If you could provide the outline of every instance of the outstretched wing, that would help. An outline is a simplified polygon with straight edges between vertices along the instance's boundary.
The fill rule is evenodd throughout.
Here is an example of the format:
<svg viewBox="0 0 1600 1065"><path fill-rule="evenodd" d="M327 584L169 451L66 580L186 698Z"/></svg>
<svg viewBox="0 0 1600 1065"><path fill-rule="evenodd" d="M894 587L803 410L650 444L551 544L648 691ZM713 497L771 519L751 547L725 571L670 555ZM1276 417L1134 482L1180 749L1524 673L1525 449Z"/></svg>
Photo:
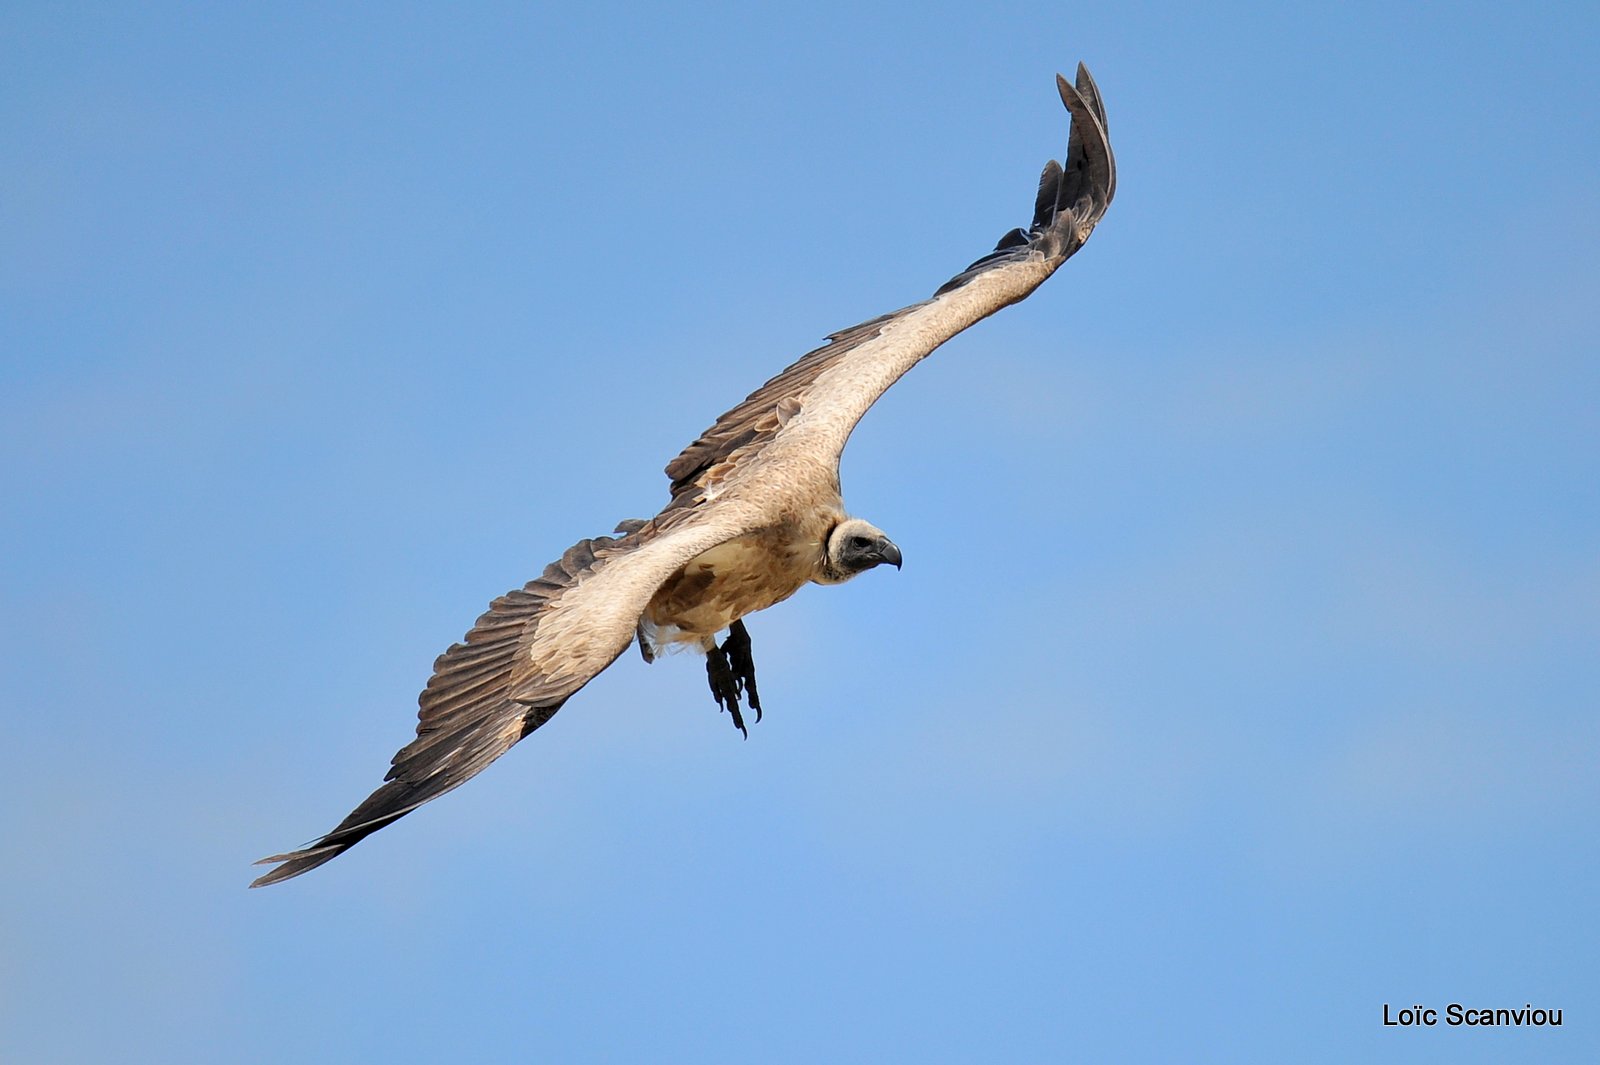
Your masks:
<svg viewBox="0 0 1600 1065"><path fill-rule="evenodd" d="M302 849L262 859L258 864L282 863L252 883L256 888L298 876L338 856L365 837L467 781L545 721L628 646L640 614L657 587L688 559L743 531L752 523L737 508L727 507L687 515L667 532L651 525L622 538L602 537L577 543L537 579L493 601L466 636L436 660L432 677L419 697L417 737L395 755L384 783L330 832Z"/></svg>
<svg viewBox="0 0 1600 1065"><path fill-rule="evenodd" d="M440 657L419 702L417 738L397 753L384 783L333 830L302 849L261 860L278 865L251 885L262 886L297 876L330 860L379 829L468 780L545 721L627 647L644 608L660 584L691 557L773 520L770 474L801 471L836 479L839 454L856 422L886 389L915 363L971 324L1027 296L1086 241L1114 194L1115 173L1099 91L1081 64L1075 87L1058 76L1059 93L1073 117L1066 163L1046 165L1030 230L1012 230L995 249L920 303L835 334L721 418L667 467L674 497L664 512L622 537L580 541L535 581L494 601L463 640Z"/></svg>
<svg viewBox="0 0 1600 1065"><path fill-rule="evenodd" d="M840 452L858 420L894 381L949 338L1005 306L1025 298L1085 242L1111 202L1115 189L1115 168L1101 95L1087 69L1079 64L1075 86L1057 74L1058 91L1072 118L1065 166L1050 160L1042 174L1031 228L1008 231L994 250L940 287L932 298L831 335L826 345L809 352L720 418L666 467L675 507L716 497L736 474L777 449L809 462L828 464L835 480Z"/></svg>

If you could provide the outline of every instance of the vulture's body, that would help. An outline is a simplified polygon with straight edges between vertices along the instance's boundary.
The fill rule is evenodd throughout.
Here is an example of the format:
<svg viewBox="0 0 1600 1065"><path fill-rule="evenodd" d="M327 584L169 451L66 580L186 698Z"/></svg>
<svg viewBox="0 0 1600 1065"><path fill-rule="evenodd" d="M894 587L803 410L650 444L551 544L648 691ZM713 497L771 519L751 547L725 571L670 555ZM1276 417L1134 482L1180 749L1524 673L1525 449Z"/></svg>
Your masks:
<svg viewBox="0 0 1600 1065"><path fill-rule="evenodd" d="M580 541L529 584L494 601L464 639L440 656L419 702L417 737L395 755L385 783L328 834L301 850L262 860L279 864L251 886L275 883L323 864L373 832L464 782L541 724L637 639L646 660L678 644L704 650L713 694L743 731L740 700L760 710L743 617L780 602L808 583L835 584L882 563L900 564L900 551L881 531L846 513L837 472L843 447L859 419L893 382L954 334L1032 292L1085 242L1115 194L1115 173L1099 91L1082 65L1075 86L1058 77L1060 95L1073 117L1065 165L1046 165L1030 230L1011 230L990 253L940 288L933 298L835 334L729 411L667 466L672 500L654 519L622 523L619 535Z"/></svg>

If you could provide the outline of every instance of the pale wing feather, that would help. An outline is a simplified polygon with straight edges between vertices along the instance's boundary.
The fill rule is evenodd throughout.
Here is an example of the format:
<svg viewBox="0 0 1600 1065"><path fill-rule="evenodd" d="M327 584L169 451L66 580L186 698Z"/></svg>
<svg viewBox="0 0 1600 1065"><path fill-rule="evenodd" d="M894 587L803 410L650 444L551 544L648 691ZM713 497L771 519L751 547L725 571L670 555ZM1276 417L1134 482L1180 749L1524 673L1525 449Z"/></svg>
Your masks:
<svg viewBox="0 0 1600 1065"><path fill-rule="evenodd" d="M1105 113L1099 91L1087 69L1079 65L1076 86L1057 75L1058 90L1072 117L1065 167L1052 160L1043 170L1030 229L1008 231L995 249L942 286L932 298L831 335L827 344L806 354L721 417L667 466L674 506L690 506L719 496L746 478L764 482L773 466L810 466L812 478L827 478L837 487L837 464L844 445L858 420L900 376L950 338L985 317L1027 296L1083 245L1108 206L1115 191L1115 164L1108 140Z"/></svg>
<svg viewBox="0 0 1600 1065"><path fill-rule="evenodd" d="M527 585L496 599L462 640L436 659L433 675L419 697L417 737L395 755L384 783L328 834L301 849L261 860L280 865L251 884L256 888L300 875L338 856L363 838L470 779L545 721L627 647L638 619L654 590L690 558L754 527L759 515L745 507L723 506L685 515L666 529L652 523L622 539L604 537L581 541Z"/></svg>

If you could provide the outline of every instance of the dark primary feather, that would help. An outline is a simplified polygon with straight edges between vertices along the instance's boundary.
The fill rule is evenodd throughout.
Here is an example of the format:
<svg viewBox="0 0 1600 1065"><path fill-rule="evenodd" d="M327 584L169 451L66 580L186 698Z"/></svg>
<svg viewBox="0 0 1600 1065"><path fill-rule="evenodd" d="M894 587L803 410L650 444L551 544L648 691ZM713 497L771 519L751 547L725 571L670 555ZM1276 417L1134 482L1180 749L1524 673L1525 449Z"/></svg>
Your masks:
<svg viewBox="0 0 1600 1065"><path fill-rule="evenodd" d="M1033 221L1026 235L1014 229L1001 238L994 251L981 258L937 290L936 295L958 288L984 273L1035 254L1068 258L1082 245L1111 202L1115 191L1115 164L1108 138L1105 112L1099 91L1086 67L1078 65L1076 87L1058 74L1056 80L1061 99L1072 115L1065 166L1050 159L1043 169L1036 198Z"/></svg>
<svg viewBox="0 0 1600 1065"><path fill-rule="evenodd" d="M1039 230L1049 225L1054 218L1057 208L1063 170L1060 163L1052 159L1047 161L1040 178L1031 230ZM1028 234L1018 230L1014 230L996 246L998 251L1027 242ZM1010 240L1013 234L1020 236L1021 240Z"/></svg>
<svg viewBox="0 0 1600 1065"><path fill-rule="evenodd" d="M1114 197L1116 183L1115 160L1110 144L1106 114L1100 91L1086 67L1080 63L1077 69L1075 85L1069 84L1061 75L1057 75L1058 90L1065 105L1073 112L1075 120L1069 134L1069 145L1065 169L1067 174L1081 176L1082 183L1073 186L1070 194L1058 198L1058 209L1070 208L1086 190L1103 198L1102 213ZM1078 121L1081 112L1074 105L1081 104L1083 121Z"/></svg>

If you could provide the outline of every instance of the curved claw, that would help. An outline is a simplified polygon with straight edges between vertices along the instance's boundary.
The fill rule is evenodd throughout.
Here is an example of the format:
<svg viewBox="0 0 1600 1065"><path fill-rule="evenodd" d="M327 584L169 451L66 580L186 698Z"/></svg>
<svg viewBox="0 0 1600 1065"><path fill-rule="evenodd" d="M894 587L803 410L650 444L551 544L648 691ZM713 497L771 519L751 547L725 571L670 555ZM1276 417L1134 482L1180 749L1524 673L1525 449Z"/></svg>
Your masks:
<svg viewBox="0 0 1600 1065"><path fill-rule="evenodd" d="M757 689L749 635L741 620L736 620L729 626L729 635L720 645L713 643L706 648L708 678L713 696L720 709L729 712L736 728L748 739L748 733L741 709L741 699L747 699L758 724L763 716Z"/></svg>

